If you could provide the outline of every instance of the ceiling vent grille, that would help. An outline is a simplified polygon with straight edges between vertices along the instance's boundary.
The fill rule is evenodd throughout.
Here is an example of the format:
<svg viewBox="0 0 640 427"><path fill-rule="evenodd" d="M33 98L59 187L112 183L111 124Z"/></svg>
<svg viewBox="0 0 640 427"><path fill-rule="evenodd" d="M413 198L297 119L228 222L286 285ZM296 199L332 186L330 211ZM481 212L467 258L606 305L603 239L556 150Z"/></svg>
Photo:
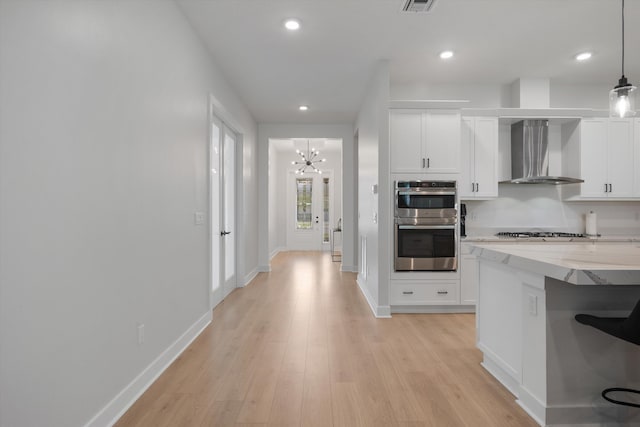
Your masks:
<svg viewBox="0 0 640 427"><path fill-rule="evenodd" d="M406 0L403 7L402 11L405 12L424 13L428 13L433 7L436 0Z"/></svg>

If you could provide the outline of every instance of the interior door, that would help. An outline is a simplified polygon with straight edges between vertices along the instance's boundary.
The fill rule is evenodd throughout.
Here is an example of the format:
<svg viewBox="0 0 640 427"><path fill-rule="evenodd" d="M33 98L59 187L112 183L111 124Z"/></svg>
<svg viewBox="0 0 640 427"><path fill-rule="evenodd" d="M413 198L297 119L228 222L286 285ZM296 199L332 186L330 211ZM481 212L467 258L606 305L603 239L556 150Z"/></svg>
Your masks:
<svg viewBox="0 0 640 427"><path fill-rule="evenodd" d="M210 307L214 307L222 301L235 287L235 145L235 135L218 118L213 117L211 121L210 134L210 192L211 196L210 203L211 277L210 298Z"/></svg>
<svg viewBox="0 0 640 427"><path fill-rule="evenodd" d="M224 296L228 295L236 286L236 277L235 273L236 267L235 244L236 240L235 213L235 160L236 138L235 134L227 127L223 126L224 141L223 148L223 157L222 161L223 165L223 206L222 213L224 228L221 232L222 240L222 250L224 261L223 274L224 292Z"/></svg>
<svg viewBox="0 0 640 427"><path fill-rule="evenodd" d="M300 175L290 172L288 179L288 213L287 247L292 250L329 250L330 239L333 217L332 207L333 187L332 172L325 171L321 174L311 173Z"/></svg>

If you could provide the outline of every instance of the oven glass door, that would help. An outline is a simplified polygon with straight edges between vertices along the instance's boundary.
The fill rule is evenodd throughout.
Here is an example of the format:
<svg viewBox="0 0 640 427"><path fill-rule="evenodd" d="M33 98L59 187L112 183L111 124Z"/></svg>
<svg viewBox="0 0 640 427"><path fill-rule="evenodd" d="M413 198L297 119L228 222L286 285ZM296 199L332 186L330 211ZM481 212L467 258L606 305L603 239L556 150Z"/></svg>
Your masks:
<svg viewBox="0 0 640 427"><path fill-rule="evenodd" d="M408 225L396 225L395 252L395 271L455 271L457 267L456 235L455 226Z"/></svg>
<svg viewBox="0 0 640 427"><path fill-rule="evenodd" d="M456 214L456 196L455 192L445 191L435 193L431 192L404 190L398 190L396 193L395 213L396 217L409 218L440 217L438 218L454 217Z"/></svg>
<svg viewBox="0 0 640 427"><path fill-rule="evenodd" d="M397 191L397 202L396 206L401 209L451 209L455 208L455 193L435 194L419 192L403 191Z"/></svg>

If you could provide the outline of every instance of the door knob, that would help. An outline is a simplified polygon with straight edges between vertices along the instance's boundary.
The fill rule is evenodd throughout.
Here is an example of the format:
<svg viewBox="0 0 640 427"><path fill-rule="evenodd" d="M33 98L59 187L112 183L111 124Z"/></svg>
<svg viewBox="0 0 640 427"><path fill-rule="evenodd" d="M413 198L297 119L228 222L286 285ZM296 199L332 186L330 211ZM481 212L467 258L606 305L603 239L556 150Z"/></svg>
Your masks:
<svg viewBox="0 0 640 427"><path fill-rule="evenodd" d="M231 233L230 231L222 231L221 230L220 235L223 236L227 235Z"/></svg>

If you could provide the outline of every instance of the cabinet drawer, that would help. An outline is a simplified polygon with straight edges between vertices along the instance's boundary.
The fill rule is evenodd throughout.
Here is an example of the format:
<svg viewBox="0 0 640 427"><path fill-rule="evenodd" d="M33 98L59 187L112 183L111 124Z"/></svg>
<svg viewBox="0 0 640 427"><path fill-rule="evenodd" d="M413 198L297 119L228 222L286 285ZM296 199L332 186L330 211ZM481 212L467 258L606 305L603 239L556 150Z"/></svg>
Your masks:
<svg viewBox="0 0 640 427"><path fill-rule="evenodd" d="M441 305L458 304L458 296L459 282L440 282L436 283L396 284L391 284L391 305Z"/></svg>

